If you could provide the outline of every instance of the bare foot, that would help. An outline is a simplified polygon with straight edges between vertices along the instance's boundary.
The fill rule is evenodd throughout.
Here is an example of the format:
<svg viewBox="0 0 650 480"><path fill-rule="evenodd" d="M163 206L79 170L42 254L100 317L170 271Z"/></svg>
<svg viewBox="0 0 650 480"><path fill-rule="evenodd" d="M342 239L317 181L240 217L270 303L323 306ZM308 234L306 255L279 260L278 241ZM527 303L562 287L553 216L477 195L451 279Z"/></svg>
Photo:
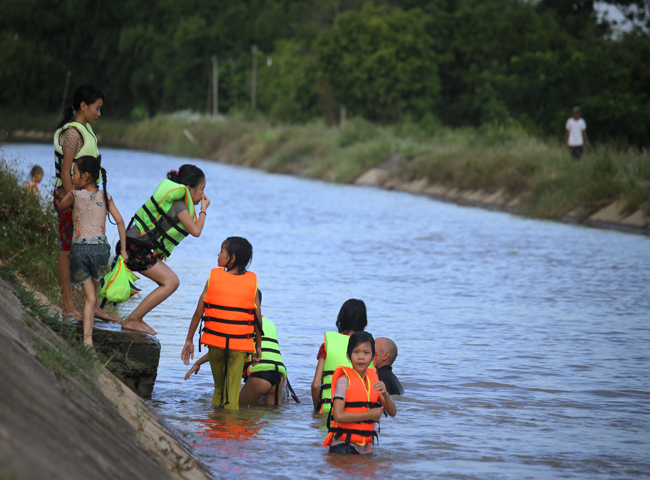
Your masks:
<svg viewBox="0 0 650 480"><path fill-rule="evenodd" d="M94 317L102 320L107 321L118 323L122 323L120 319L109 314L103 310L98 307L100 306L95 306L95 308Z"/></svg>
<svg viewBox="0 0 650 480"><path fill-rule="evenodd" d="M77 321L83 321L83 316L76 308L72 307L71 309L67 308L64 308L62 312L62 316L64 317L68 317L73 318Z"/></svg>
<svg viewBox="0 0 650 480"><path fill-rule="evenodd" d="M131 320L125 320L122 324L122 329L128 330L155 335L158 333L152 329L152 328L143 321Z"/></svg>

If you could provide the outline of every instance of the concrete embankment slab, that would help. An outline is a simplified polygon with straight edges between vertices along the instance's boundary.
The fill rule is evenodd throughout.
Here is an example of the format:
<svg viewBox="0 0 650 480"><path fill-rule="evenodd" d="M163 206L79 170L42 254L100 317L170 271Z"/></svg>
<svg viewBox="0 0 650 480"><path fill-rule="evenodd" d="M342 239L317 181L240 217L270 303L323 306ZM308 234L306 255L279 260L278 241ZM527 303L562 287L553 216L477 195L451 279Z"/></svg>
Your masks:
<svg viewBox="0 0 650 480"><path fill-rule="evenodd" d="M139 397L107 371L102 370L97 379L98 370L93 367L81 367L79 372L61 366L75 359L68 344L36 319L30 318L7 283L0 279L0 363L0 477L27 479L206 479L210 478L202 467L160 422L147 405Z"/></svg>
<svg viewBox="0 0 650 480"><path fill-rule="evenodd" d="M385 168L373 168L358 177L355 183L359 185L375 186L387 189L404 191L416 194L423 194L440 200L453 202L464 205L476 206L489 209L507 211L516 214L519 201L518 197L513 198L507 195L504 188L492 193L481 190L464 190L454 187L450 187L437 183L431 184L425 179L406 181L400 179ZM586 207L577 208L561 219L571 223L579 223L596 227L607 228L650 235L650 219L640 209L632 213L625 211L626 204L623 200L619 200L603 208L594 211Z"/></svg>

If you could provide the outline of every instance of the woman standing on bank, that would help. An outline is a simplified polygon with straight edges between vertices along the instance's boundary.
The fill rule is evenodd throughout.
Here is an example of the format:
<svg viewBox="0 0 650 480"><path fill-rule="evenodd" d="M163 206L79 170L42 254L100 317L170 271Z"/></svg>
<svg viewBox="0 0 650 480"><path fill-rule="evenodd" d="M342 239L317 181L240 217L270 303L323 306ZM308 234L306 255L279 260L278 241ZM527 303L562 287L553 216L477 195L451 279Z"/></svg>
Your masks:
<svg viewBox="0 0 650 480"><path fill-rule="evenodd" d="M73 164L78 159L85 156L91 156L97 158L101 162L101 157L98 150L97 139L91 125L100 117L104 99L103 93L95 86L91 84L84 84L77 88L74 94L72 105L67 107L63 113L64 117L54 135L55 163L56 178L53 202L59 218L60 247L58 261L58 273L63 301L63 314L80 320L81 315L75 308L72 302L70 280L70 253L73 235L73 222L71 209L60 213L58 208L61 201L67 194L73 190L72 177ZM95 306L95 316L105 320L118 321Z"/></svg>

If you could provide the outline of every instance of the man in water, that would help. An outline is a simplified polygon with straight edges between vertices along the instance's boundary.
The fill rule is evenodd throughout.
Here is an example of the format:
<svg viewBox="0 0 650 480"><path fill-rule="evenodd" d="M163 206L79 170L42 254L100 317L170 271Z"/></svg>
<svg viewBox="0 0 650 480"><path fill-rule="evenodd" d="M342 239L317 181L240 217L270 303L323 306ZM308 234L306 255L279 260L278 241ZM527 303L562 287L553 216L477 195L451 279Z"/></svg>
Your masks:
<svg viewBox="0 0 650 480"><path fill-rule="evenodd" d="M376 358L374 363L379 379L385 383L389 395L402 395L404 392L402 385L392 371L392 366L397 356L398 352L396 344L390 339L384 337L380 337L375 340Z"/></svg>
<svg viewBox="0 0 650 480"><path fill-rule="evenodd" d="M581 117L580 107L576 106L573 109L573 117L567 120L565 128L565 142L567 147L571 151L571 155L574 160L579 160L583 152L584 146L589 146L589 142L586 133L586 123Z"/></svg>

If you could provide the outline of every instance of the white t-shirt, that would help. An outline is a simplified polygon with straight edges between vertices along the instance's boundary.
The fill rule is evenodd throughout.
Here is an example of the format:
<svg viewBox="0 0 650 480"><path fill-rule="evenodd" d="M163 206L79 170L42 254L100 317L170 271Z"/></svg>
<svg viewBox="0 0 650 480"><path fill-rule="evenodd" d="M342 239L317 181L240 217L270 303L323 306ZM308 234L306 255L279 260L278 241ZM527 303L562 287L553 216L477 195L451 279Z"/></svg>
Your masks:
<svg viewBox="0 0 650 480"><path fill-rule="evenodd" d="M585 121L581 118L576 120L572 117L567 120L565 129L569 131L568 146L572 147L581 146L584 144L582 132L587 129Z"/></svg>

